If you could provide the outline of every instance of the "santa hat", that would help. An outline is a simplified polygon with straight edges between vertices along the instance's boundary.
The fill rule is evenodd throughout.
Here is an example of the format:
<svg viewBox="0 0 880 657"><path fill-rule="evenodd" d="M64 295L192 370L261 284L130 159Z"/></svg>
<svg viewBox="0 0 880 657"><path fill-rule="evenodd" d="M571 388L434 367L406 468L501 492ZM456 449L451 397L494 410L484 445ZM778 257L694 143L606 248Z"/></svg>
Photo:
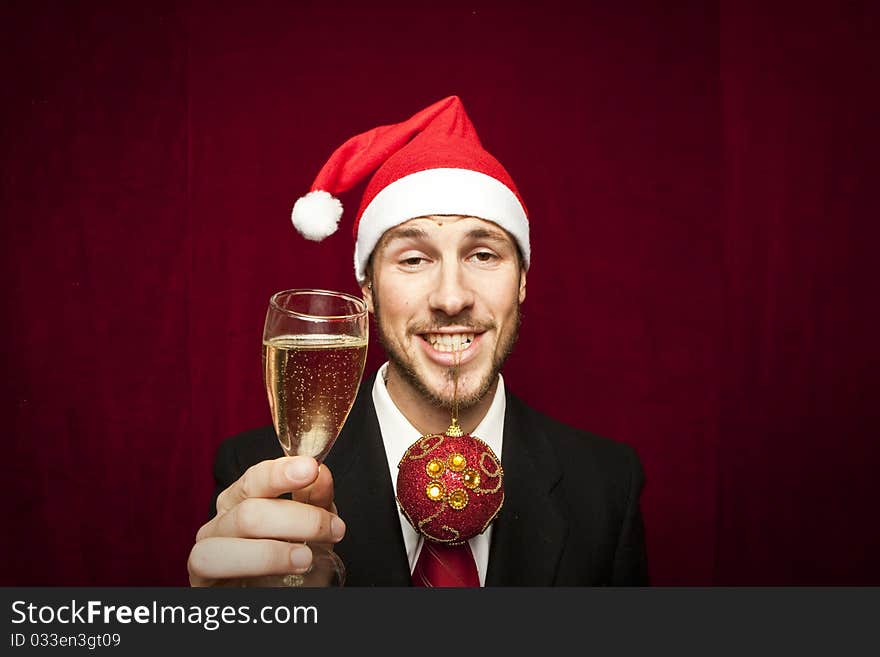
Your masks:
<svg viewBox="0 0 880 657"><path fill-rule="evenodd" d="M459 98L452 95L433 104L400 123L378 127L350 138L332 154L317 176L309 193L297 200L292 211L292 223L306 239L319 241L336 232L343 208L336 195L346 192L372 174L354 221L355 254L354 261L357 280L363 282L370 255L386 230L416 217L432 215L465 215L488 220L507 230L516 240L522 253L524 267L528 268L530 255L528 218L525 205L511 177L501 164L483 148Z"/></svg>

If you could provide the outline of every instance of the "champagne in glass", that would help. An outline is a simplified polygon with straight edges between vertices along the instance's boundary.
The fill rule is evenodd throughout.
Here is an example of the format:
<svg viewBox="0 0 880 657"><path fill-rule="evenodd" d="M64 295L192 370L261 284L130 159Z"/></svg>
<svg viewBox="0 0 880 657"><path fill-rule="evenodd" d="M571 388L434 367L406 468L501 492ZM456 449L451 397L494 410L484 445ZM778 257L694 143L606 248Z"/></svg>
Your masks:
<svg viewBox="0 0 880 657"><path fill-rule="evenodd" d="M350 410L362 377L367 346L367 336L321 334L273 336L263 342L263 355L266 387L276 432L286 455L310 455L320 462L325 458L342 427Z"/></svg>
<svg viewBox="0 0 880 657"><path fill-rule="evenodd" d="M271 297L264 327L262 352L264 380L276 434L286 455L305 455L313 457L320 463L329 453L353 405L362 378L368 342L368 317L366 305L362 299L339 292L309 289L293 289L276 293ZM259 578L256 585L279 586L343 585L345 570L342 562L329 546L310 544L313 555L313 567L304 575L293 574L272 578Z"/></svg>

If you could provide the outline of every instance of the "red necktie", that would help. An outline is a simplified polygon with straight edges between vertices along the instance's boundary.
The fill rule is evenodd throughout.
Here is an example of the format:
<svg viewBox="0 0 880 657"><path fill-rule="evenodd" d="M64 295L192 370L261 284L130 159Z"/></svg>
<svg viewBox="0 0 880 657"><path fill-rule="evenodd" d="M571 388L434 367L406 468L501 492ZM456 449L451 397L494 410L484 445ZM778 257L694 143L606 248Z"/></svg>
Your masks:
<svg viewBox="0 0 880 657"><path fill-rule="evenodd" d="M425 540L415 567L412 574L412 585L420 587L480 587L480 582L475 562L468 543L454 546L436 543Z"/></svg>

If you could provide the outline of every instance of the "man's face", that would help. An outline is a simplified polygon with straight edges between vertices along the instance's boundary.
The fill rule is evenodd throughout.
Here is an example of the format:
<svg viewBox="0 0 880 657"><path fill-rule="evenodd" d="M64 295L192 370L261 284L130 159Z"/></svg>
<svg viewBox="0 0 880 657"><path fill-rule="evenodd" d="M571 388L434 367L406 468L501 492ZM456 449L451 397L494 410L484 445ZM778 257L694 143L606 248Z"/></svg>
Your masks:
<svg viewBox="0 0 880 657"><path fill-rule="evenodd" d="M461 409L476 404L487 392L516 340L519 323L519 306L525 299L526 277L520 266L516 244L508 234L493 223L472 217L435 216L414 219L387 231L373 253L371 287L364 285L362 289L371 311L375 313L380 339L396 372L400 374L403 382L432 404L451 407L455 393ZM453 370L456 363L460 366L456 394Z"/></svg>

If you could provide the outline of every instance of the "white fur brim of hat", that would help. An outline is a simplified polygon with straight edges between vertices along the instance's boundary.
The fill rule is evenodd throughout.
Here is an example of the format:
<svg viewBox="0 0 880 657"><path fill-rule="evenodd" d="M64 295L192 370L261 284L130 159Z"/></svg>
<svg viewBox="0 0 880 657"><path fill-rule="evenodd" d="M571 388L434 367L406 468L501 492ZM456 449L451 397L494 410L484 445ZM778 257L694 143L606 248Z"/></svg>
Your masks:
<svg viewBox="0 0 880 657"><path fill-rule="evenodd" d="M355 273L359 283L365 279L365 270L372 252L386 231L413 218L434 215L453 215L472 216L493 222L509 232L518 243L523 256L524 267L528 268L530 258L529 223L525 212L516 195L505 185L491 176L467 169L449 168L437 168L417 172L398 179L381 190L364 210L359 223L354 258Z"/></svg>

